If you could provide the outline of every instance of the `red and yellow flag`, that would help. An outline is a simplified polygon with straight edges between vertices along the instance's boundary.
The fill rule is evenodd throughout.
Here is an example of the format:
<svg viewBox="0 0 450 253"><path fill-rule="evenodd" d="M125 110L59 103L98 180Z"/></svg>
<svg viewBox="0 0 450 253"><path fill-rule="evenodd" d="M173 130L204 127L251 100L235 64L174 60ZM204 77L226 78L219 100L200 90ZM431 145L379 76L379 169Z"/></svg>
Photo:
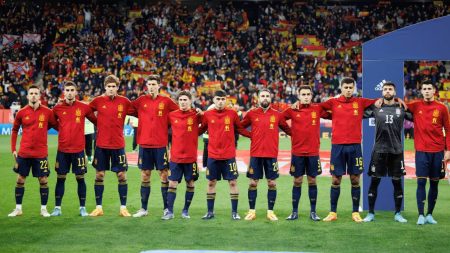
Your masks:
<svg viewBox="0 0 450 253"><path fill-rule="evenodd" d="M199 64L203 63L204 58L202 54L192 54L189 59L189 63L194 64Z"/></svg>
<svg viewBox="0 0 450 253"><path fill-rule="evenodd" d="M132 78L137 81L138 80L141 78L145 79L146 78L150 75L152 74L152 72L146 71L133 71L131 74L131 78Z"/></svg>
<svg viewBox="0 0 450 253"><path fill-rule="evenodd" d="M185 46L189 44L189 38L190 40L189 36L182 36L174 35L172 36L173 40L173 43L176 45L180 45Z"/></svg>
<svg viewBox="0 0 450 253"><path fill-rule="evenodd" d="M298 47L301 46L306 46L311 45L320 46L321 44L319 39L314 35L296 35L296 44Z"/></svg>
<svg viewBox="0 0 450 253"><path fill-rule="evenodd" d="M248 17L246 12L245 11L242 13L242 17L243 21L237 28L237 31L247 31L249 28L249 22Z"/></svg>
<svg viewBox="0 0 450 253"><path fill-rule="evenodd" d="M281 35L283 38L287 38L289 35L289 31L287 27L282 27L280 28L272 28L272 32L273 34L277 33Z"/></svg>
<svg viewBox="0 0 450 253"><path fill-rule="evenodd" d="M303 46L303 52L310 54L316 57L324 57L326 53L326 48L322 46L318 46L311 45L307 46Z"/></svg>

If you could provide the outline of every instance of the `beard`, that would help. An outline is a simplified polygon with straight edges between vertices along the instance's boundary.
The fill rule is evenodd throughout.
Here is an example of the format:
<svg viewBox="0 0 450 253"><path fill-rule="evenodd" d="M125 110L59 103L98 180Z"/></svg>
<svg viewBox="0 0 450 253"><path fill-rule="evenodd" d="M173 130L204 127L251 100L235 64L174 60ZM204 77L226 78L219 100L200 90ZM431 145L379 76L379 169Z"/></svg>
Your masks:
<svg viewBox="0 0 450 253"><path fill-rule="evenodd" d="M262 101L264 102L261 102L260 106L265 109L267 109L269 107L270 103L266 101Z"/></svg>
<svg viewBox="0 0 450 253"><path fill-rule="evenodd" d="M391 95L393 96L385 95L383 98L388 101L390 101L395 98L393 97L395 96Z"/></svg>

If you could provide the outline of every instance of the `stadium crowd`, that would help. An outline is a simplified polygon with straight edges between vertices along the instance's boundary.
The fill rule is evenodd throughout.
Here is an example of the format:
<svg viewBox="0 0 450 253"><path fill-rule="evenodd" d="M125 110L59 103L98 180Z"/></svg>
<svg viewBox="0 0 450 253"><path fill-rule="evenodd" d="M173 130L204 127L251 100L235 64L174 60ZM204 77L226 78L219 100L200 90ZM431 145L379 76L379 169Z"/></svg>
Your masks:
<svg viewBox="0 0 450 253"><path fill-rule="evenodd" d="M61 94L62 83L67 80L73 80L80 88L80 100L101 94L104 77L111 73L121 77L121 93L131 99L137 98L145 86L143 82L150 72L161 74L164 91L171 95L183 90L190 90L194 97L195 104L204 109L212 102L209 91L220 85L226 90L232 100L245 110L256 103L256 90L266 87L273 91L275 104L284 105L297 100L294 92L299 85L305 84L314 85L316 103L338 94L339 81L345 76L354 77L360 90L362 81L361 58L361 43L393 30L422 21L446 15L449 11L449 5L415 4L397 6L382 2L377 4L348 6L328 6L315 2L305 3L259 4L256 10L249 11L237 4L225 3L213 7L206 3L192 10L185 4L162 2L155 5L143 6L61 3L47 3L37 6L15 3L7 3L0 11L0 35L22 35L28 33L41 35L40 40L28 44L17 40L6 41L3 37L0 61L0 106L8 108L16 101L26 105L25 88L35 82L44 88L45 94L43 103L52 108ZM417 84L424 78L430 79L436 84L449 77L444 62L435 63L431 71L424 72L417 61L405 65L406 95L410 98L417 97ZM11 67L9 62L22 62L26 64L19 70ZM298 41L297 35L311 35L311 41ZM316 41L319 45L314 52L305 49Z"/></svg>

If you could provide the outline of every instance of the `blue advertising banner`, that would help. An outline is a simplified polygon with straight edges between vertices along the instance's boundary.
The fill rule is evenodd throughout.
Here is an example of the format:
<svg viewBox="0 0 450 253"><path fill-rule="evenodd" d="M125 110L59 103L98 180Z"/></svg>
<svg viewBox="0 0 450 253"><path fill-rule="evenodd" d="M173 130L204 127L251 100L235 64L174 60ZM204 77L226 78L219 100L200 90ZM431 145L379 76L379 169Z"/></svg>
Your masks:
<svg viewBox="0 0 450 253"><path fill-rule="evenodd" d="M0 124L0 135L11 135L12 131L12 124ZM133 128L128 125L125 125L124 128L124 136L132 136L134 132ZM49 135L57 135L57 131L53 129L50 129L48 132ZM22 131L22 130L20 128L19 133L20 136Z"/></svg>

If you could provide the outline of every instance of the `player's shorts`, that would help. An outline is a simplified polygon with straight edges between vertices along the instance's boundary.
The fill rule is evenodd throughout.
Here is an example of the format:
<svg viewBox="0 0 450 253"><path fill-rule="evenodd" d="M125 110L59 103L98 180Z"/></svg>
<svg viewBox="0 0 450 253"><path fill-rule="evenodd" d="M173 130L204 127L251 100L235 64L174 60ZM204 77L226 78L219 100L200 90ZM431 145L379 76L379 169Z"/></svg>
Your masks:
<svg viewBox="0 0 450 253"><path fill-rule="evenodd" d="M138 165L139 169L144 170L153 170L156 168L157 170L161 170L168 169L169 165L168 159L168 155L166 147L160 148L145 148L139 147L139 152Z"/></svg>
<svg viewBox="0 0 450 253"><path fill-rule="evenodd" d="M171 181L178 181L178 183L181 183L184 174L185 181L197 180L199 175L198 167L196 162L192 163L178 163L170 162L169 165L168 179Z"/></svg>
<svg viewBox="0 0 450 253"><path fill-rule="evenodd" d="M277 160L277 158L267 158L255 157L251 157L250 159L250 163L247 172L247 177L256 180L262 179L265 174L266 179L274 180L275 179L279 177L279 170Z"/></svg>
<svg viewBox="0 0 450 253"><path fill-rule="evenodd" d="M306 175L311 177L315 177L321 174L322 173L322 169L320 160L319 156L298 156L292 155L291 160L290 175L291 175L295 177L300 177L306 174Z"/></svg>
<svg viewBox="0 0 450 253"><path fill-rule="evenodd" d="M84 151L82 151L78 153L66 153L59 151L57 152L55 168L57 174L61 175L65 175L70 172L70 168L72 168L72 173L76 174L77 175L82 175L86 173L87 171L86 159Z"/></svg>
<svg viewBox="0 0 450 253"><path fill-rule="evenodd" d="M43 158L23 158L19 156L17 156L16 161L16 163L13 169L15 172L22 176L26 177L29 175L30 169L31 169L33 177L47 177L50 175L50 171L48 165L48 161L47 157Z"/></svg>
<svg viewBox="0 0 450 253"><path fill-rule="evenodd" d="M416 151L415 159L416 171L416 176L419 177L440 178L441 170L442 166L442 162L444 158L444 153L443 151L439 152L426 152Z"/></svg>
<svg viewBox="0 0 450 253"><path fill-rule="evenodd" d="M381 153L373 152L371 158L370 167L369 165L368 175L370 176L383 177L387 176L392 177L401 177L406 175L404 164L404 160L403 153L398 154L386 153Z"/></svg>
<svg viewBox="0 0 450 253"><path fill-rule="evenodd" d="M362 173L364 168L363 167L363 160L362 155L361 144L332 144L331 152L330 171L331 175L340 176L347 174L352 175L358 175Z"/></svg>
<svg viewBox="0 0 450 253"><path fill-rule="evenodd" d="M209 180L216 180L220 181L223 177L224 180L233 180L237 179L239 175L238 172L237 168L236 159L235 158L224 160L217 160L212 158L208 158L207 164L206 177Z"/></svg>
<svg viewBox="0 0 450 253"><path fill-rule="evenodd" d="M107 149L96 147L94 155L94 160L92 164L97 171L101 171L110 170L117 173L120 172L127 171L128 167L124 148L118 149Z"/></svg>

